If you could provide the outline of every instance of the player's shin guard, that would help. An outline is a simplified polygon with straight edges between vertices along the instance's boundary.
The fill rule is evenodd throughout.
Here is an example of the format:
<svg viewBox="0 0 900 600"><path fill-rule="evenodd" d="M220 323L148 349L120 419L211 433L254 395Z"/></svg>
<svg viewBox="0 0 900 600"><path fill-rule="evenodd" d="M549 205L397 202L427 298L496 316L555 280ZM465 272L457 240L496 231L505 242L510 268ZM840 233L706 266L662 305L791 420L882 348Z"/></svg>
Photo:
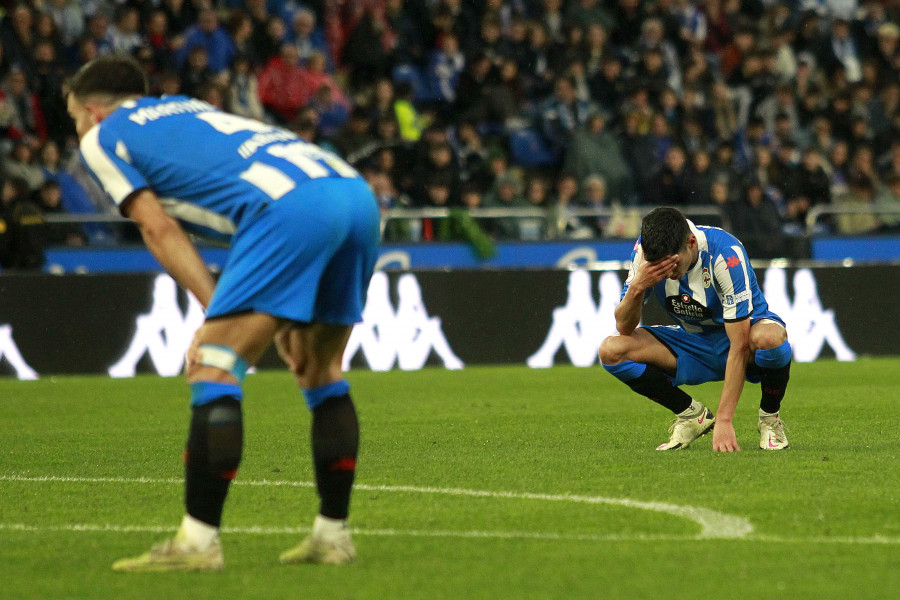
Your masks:
<svg viewBox="0 0 900 600"><path fill-rule="evenodd" d="M688 394L673 385L672 380L660 369L653 365L637 363L629 360L613 365L602 365L605 369L637 393L645 396L677 414L687 410L691 405L692 399Z"/></svg>
<svg viewBox="0 0 900 600"><path fill-rule="evenodd" d="M192 419L185 457L186 486L185 499L187 513L198 520L216 527L220 525L223 508L230 484L236 474L241 458L243 439L242 411L241 407L242 391L239 385L208 382L198 382L191 385L192 395Z"/></svg>
<svg viewBox="0 0 900 600"><path fill-rule="evenodd" d="M789 342L785 342L774 348L756 351L754 359L760 375L761 391L760 407L764 412L772 414L778 413L788 384L792 352Z"/></svg>
<svg viewBox="0 0 900 600"><path fill-rule="evenodd" d="M321 500L320 512L322 516L334 519L347 519L359 445L359 426L354 406L349 393L349 384L344 380L320 387L303 391L312 415L312 426L311 441L317 488Z"/></svg>

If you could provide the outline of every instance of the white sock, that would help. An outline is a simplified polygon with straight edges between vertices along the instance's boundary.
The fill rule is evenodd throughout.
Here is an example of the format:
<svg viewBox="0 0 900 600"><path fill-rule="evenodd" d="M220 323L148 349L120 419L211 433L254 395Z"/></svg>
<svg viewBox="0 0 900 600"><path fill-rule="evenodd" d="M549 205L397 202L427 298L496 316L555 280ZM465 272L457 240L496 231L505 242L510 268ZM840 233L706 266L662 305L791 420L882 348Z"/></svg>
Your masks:
<svg viewBox="0 0 900 600"><path fill-rule="evenodd" d="M772 413L768 413L764 411L764 410L760 408L759 411L759 416L760 418L767 417L778 417L779 413L779 412Z"/></svg>
<svg viewBox="0 0 900 600"><path fill-rule="evenodd" d="M328 539L334 537L347 528L347 524L346 520L329 518L319 514L315 518L312 530L312 534L315 538L324 539Z"/></svg>
<svg viewBox="0 0 900 600"><path fill-rule="evenodd" d="M191 516L186 514L183 519L175 538L180 543L195 550L201 551L205 550L218 538L219 532L219 528L203 522Z"/></svg>

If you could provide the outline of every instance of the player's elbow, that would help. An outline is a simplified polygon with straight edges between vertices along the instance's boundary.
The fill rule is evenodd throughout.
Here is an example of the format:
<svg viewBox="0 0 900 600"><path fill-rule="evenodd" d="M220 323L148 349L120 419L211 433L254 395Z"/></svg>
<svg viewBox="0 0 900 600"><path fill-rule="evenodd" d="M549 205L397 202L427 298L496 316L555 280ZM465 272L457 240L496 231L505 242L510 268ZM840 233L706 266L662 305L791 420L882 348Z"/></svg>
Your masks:
<svg viewBox="0 0 900 600"><path fill-rule="evenodd" d="M180 227L175 219L165 214L161 214L151 218L136 220L137 225L143 238L148 245L155 241L163 240L172 235L176 234L180 231Z"/></svg>

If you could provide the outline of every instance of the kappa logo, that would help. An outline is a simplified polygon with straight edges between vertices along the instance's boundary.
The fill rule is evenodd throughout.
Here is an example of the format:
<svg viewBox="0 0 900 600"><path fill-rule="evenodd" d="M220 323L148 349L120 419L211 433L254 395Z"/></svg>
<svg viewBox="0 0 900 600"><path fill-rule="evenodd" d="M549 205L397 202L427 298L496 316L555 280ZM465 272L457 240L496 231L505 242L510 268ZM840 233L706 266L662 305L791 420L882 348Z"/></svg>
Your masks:
<svg viewBox="0 0 900 600"><path fill-rule="evenodd" d="M794 297L792 302L788 294L786 272L783 268L769 267L765 273L763 288L770 309L784 320L787 326L788 338L792 345L794 361L803 362L810 362L817 359L826 343L830 346L839 361L852 361L856 359L856 353L847 346L836 323L834 311L823 307L818 294L816 281L812 269L799 269L794 273L793 282Z"/></svg>
<svg viewBox="0 0 900 600"><path fill-rule="evenodd" d="M622 285L617 275L613 272L604 272L600 277L598 284L600 295L599 305L595 303L591 289L591 274L583 269L570 272L566 304L553 310L551 327L543 344L526 362L531 368L547 368L553 366L556 355L560 348L565 349L572 364L581 367L591 366L598 358L599 345L605 337L615 334L615 307L621 295Z"/></svg>
<svg viewBox="0 0 900 600"><path fill-rule="evenodd" d="M446 368L455 370L464 368L464 364L452 350L442 330L440 318L429 315L423 301L420 286L415 276L411 274L403 274L397 282L398 302L396 311L391 301L388 275L381 271L376 271L370 282L362 321L353 328L343 359L343 370L349 370L352 359L360 350L372 371L388 371L397 364L401 370L418 370L424 366L434 351Z"/></svg>
<svg viewBox="0 0 900 600"><path fill-rule="evenodd" d="M193 295L187 293L188 301L187 309L183 314L178 301L178 289L174 280L168 275L158 275L154 281L152 296L152 304L150 312L137 316L134 335L128 348L118 362L108 368L108 372L111 377L131 377L135 375L137 364L147 353L159 375L174 376L180 374L184 364L184 358L196 330L203 324L204 318L203 308Z"/></svg>
<svg viewBox="0 0 900 600"><path fill-rule="evenodd" d="M12 333L12 328L9 324L0 325L0 361L4 358L12 367L15 372L18 379L23 380L35 380L39 378L38 373L31 367L27 363L22 356L19 349L14 340Z"/></svg>
<svg viewBox="0 0 900 600"><path fill-rule="evenodd" d="M731 256L726 258L726 263L727 267L732 268L740 265L741 263L740 259L736 256Z"/></svg>

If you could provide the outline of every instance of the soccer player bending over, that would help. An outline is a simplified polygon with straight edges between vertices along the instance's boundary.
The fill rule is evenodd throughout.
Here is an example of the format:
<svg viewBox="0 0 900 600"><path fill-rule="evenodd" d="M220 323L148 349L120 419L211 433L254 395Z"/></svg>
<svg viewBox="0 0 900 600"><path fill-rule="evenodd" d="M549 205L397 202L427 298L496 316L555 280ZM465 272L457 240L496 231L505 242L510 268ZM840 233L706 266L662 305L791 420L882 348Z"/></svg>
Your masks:
<svg viewBox="0 0 900 600"><path fill-rule="evenodd" d="M188 355L187 373L192 414L186 454L186 514L175 537L136 557L117 561L112 568L122 571L218 570L225 566L218 533L225 499L240 462L243 444L242 381L249 366L254 365L273 341L293 374L312 413L311 444L320 508L310 534L300 545L281 554L281 562L344 563L354 560L355 550L346 524L358 450L359 428L356 413L340 365L352 325L359 320L377 252L379 216L376 200L357 172L338 157L300 139L288 131L218 111L207 103L182 96L148 97L145 74L133 60L110 55L91 62L80 69L70 82L67 103L78 133L83 160L125 215L135 221L148 248L179 284L191 291L206 309L206 323L198 330ZM231 252L219 281L215 284L185 231L230 242Z"/></svg>
<svg viewBox="0 0 900 600"><path fill-rule="evenodd" d="M740 450L732 421L745 381L762 383L758 425L761 449L778 450L789 447L778 412L788 383L792 352L783 321L769 310L743 246L735 237L721 229L694 225L675 208L656 208L643 219L641 233L632 253L632 265L615 314L618 333L603 340L598 354L604 368L636 392L671 410L676 416L668 442L658 446L657 450L686 449L695 439L713 429L713 450L729 452ZM716 415L677 386L725 380ZM639 327L643 304L653 295L679 325Z"/></svg>

